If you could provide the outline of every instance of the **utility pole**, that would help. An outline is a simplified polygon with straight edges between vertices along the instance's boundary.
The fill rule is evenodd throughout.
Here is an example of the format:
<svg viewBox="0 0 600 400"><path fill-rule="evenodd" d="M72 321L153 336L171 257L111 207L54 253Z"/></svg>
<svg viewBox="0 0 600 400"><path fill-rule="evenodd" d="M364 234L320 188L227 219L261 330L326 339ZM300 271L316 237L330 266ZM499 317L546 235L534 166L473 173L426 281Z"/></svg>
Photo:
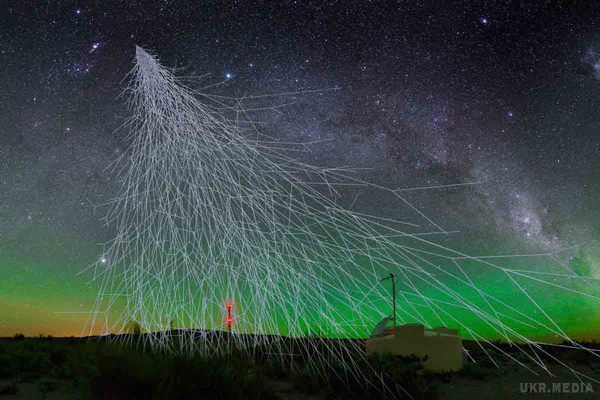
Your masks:
<svg viewBox="0 0 600 400"><path fill-rule="evenodd" d="M391 273L386 277L381 280L382 281L389 279L390 279L392 283L392 305L393 315L392 313L393 328L395 331L396 323L396 297L395 278L395 274Z"/></svg>

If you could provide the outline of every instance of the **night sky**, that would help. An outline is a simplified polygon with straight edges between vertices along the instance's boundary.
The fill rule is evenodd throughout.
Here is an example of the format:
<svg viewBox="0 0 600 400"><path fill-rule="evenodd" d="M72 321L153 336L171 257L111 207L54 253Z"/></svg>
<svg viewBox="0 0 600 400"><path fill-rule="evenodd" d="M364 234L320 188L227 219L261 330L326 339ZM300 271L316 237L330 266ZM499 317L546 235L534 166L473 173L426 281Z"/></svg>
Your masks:
<svg viewBox="0 0 600 400"><path fill-rule="evenodd" d="M79 335L85 315L68 313L88 310L97 291L89 276L76 274L102 257L102 245L111 238L111 228L103 226L103 204L112 198L119 186L110 164L128 148L126 132L117 129L129 117L123 94L137 45L153 51L164 65L180 68L179 75L204 76L189 85L213 93L235 96L308 92L267 98L257 105L289 105L256 113L266 133L293 142L314 142L300 157L315 165L359 168L362 179L389 187L408 188L470 183L477 184L448 188L406 191L407 198L447 231L456 231L443 242L474 255L497 254L553 253L568 266L581 247L590 278L600 278L600 65L600 8L587 1L502 1L344 2L297 1L280 3L164 1L141 2L3 1L0 10L0 337L20 332L28 334ZM351 205L358 210L409 221L415 217L399 206L386 203L376 194L366 190L354 193ZM581 327L581 314L595 313L593 321L600 321L600 313L570 296L562 306L570 308L573 332L584 335L598 332Z"/></svg>

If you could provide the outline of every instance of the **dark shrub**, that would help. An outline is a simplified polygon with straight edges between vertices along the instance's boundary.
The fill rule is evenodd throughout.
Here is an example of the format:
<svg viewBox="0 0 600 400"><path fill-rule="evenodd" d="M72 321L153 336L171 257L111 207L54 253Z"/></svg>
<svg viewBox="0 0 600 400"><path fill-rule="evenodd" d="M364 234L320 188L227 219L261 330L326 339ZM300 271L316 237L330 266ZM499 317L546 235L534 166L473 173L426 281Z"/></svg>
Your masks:
<svg viewBox="0 0 600 400"><path fill-rule="evenodd" d="M59 366L64 364L67 359L68 349L65 347L60 347L62 348L51 349L49 354L49 358L52 363Z"/></svg>
<svg viewBox="0 0 600 400"><path fill-rule="evenodd" d="M91 380L91 391L102 398L150 399L154 393L158 394L160 381L161 365L142 352L134 353L128 353L121 350L116 350L111 354L105 354L99 358L97 365L97 373Z"/></svg>
<svg viewBox="0 0 600 400"><path fill-rule="evenodd" d="M355 399L359 400L389 398L438 399L437 391L438 381L435 375L424 370L422 366L423 359L414 356L404 357L387 354L376 354L367 359L359 355L356 359L336 362L332 361L328 367L316 369L308 367L295 370L292 375L296 386L311 393L319 391L328 398L335 399Z"/></svg>
<svg viewBox="0 0 600 400"><path fill-rule="evenodd" d="M463 367L458 373L462 376L478 380L484 380L498 375L498 371L495 369L483 367L471 362L467 362Z"/></svg>
<svg viewBox="0 0 600 400"><path fill-rule="evenodd" d="M18 393L18 389L15 383L7 383L9 384L4 384L0 385L0 395L14 395Z"/></svg>
<svg viewBox="0 0 600 400"><path fill-rule="evenodd" d="M51 380L45 379L43 379L38 382L38 388L41 393L48 393L53 392L60 386L59 382Z"/></svg>

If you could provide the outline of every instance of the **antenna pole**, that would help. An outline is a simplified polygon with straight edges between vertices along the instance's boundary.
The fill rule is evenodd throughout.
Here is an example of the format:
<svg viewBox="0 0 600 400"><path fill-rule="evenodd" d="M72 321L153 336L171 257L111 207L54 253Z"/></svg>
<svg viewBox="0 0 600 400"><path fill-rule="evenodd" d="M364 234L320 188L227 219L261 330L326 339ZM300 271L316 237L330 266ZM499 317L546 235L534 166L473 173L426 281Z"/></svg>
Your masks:
<svg viewBox="0 0 600 400"><path fill-rule="evenodd" d="M387 277L382 279L382 281L385 280L390 279L392 283L392 308L393 312L392 316L393 324L394 329L395 329L396 323L396 292L395 279L395 275L394 273L390 273Z"/></svg>
<svg viewBox="0 0 600 400"><path fill-rule="evenodd" d="M395 279L395 275L392 273L390 273L390 277L392 284L392 291L393 311L393 321L394 331L396 328L396 294Z"/></svg>

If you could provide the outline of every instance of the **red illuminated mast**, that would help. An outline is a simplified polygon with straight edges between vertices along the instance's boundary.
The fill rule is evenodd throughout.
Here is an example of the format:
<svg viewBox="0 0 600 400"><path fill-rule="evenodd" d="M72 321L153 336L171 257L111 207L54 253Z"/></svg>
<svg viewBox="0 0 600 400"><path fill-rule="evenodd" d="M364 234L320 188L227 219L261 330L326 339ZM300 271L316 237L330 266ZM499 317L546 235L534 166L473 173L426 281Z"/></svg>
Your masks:
<svg viewBox="0 0 600 400"><path fill-rule="evenodd" d="M226 306L227 310L226 324L227 326L228 332L231 333L233 323L232 312L232 302L227 302Z"/></svg>

